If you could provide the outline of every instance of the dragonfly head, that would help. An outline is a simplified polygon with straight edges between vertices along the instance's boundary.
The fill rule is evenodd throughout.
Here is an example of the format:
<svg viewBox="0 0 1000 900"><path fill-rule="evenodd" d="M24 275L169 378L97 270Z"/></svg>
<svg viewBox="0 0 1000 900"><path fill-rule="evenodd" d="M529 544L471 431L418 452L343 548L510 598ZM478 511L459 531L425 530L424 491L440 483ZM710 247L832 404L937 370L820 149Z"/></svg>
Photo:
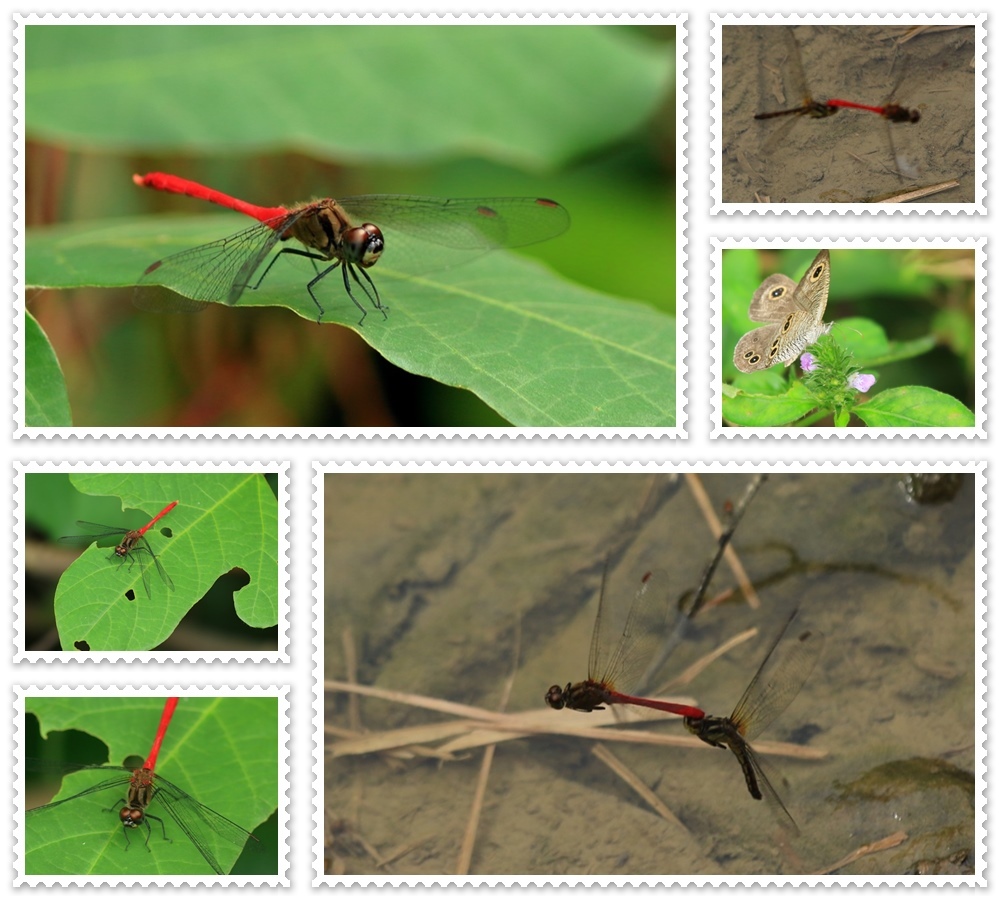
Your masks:
<svg viewBox="0 0 1000 900"><path fill-rule="evenodd" d="M553 685L547 691L545 697L546 703L553 709L561 709L565 707L566 701L566 696L569 692L570 684L564 689L557 685Z"/></svg>
<svg viewBox="0 0 1000 900"><path fill-rule="evenodd" d="M363 268L368 268L377 262L384 250L384 239L381 231L375 224L367 223L360 226L349 228L342 235L342 252L347 261Z"/></svg>
<svg viewBox="0 0 1000 900"><path fill-rule="evenodd" d="M144 824L144 814L143 809L126 805L119 810L119 816L121 824L126 828L136 828Z"/></svg>

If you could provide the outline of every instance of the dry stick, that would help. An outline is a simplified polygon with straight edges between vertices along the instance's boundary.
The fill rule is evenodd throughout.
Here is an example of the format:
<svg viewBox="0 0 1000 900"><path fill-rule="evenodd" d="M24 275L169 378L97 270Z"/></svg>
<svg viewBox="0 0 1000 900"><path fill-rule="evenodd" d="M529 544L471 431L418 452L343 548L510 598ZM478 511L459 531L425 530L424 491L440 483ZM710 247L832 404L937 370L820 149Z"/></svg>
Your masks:
<svg viewBox="0 0 1000 900"><path fill-rule="evenodd" d="M862 846L827 868L811 873L815 875L823 875L830 874L843 867L865 856L896 847L908 839L908 834L904 832L897 832L878 841Z"/></svg>
<svg viewBox="0 0 1000 900"><path fill-rule="evenodd" d="M394 850L389 853L379 865L379 868L383 868L399 859L432 840L434 836L428 836L423 838L417 839L405 844Z"/></svg>
<svg viewBox="0 0 1000 900"><path fill-rule="evenodd" d="M351 683L357 683L357 660L351 627L347 625L342 632L342 647L344 654L345 679ZM353 731L358 732L362 730L358 697L352 694L348 701L348 720L349 726Z"/></svg>
<svg viewBox="0 0 1000 900"><path fill-rule="evenodd" d="M630 769L616 757L602 744L598 743L592 748L591 752L629 785L647 803L662 817L668 821L686 831L685 826L646 784Z"/></svg>
<svg viewBox="0 0 1000 900"><path fill-rule="evenodd" d="M701 481L699 476L694 473L687 473L686 478L689 489L700 508L714 536L718 540L722 538L726 530L722 526L717 517ZM750 608L755 610L760 608L760 600L746 572L731 545L727 544L724 551L725 558L739 585ZM735 523L730 523L729 530L731 531Z"/></svg>
<svg viewBox="0 0 1000 900"><path fill-rule="evenodd" d="M638 684L633 689L640 692L644 689L684 638L689 623L706 604L707 589L725 552L730 550L730 542L746 511L767 475L755 475L749 481L746 489L728 517L727 527L717 537L717 543L714 553L703 571L700 582L694 592L689 608L679 616L676 625L651 660ZM739 572L743 575L741 587L749 605L759 607L760 601L737 559L739 570L733 569L739 581ZM701 484L689 476L687 484L696 485L692 490L698 500L697 491ZM701 495L703 501L705 497L703 489Z"/></svg>
<svg viewBox="0 0 1000 900"><path fill-rule="evenodd" d="M921 199L926 196L938 193L960 186L960 182L956 180L945 182L896 195L893 197L875 202L882 203L898 203Z"/></svg>
<svg viewBox="0 0 1000 900"><path fill-rule="evenodd" d="M504 739L515 739L534 734L547 735L556 734L587 739L688 748L712 749L693 735L674 736L658 734L646 731L610 731L602 727L595 727L594 722L609 726L618 725L623 711L606 710L589 714L584 725L582 716L570 718L554 715L548 708L513 714L495 713L470 706L366 686L325 680L324 689L348 692L469 717L461 725L471 734L496 731L502 736L490 736L486 743ZM330 746L329 753L332 758L370 753L407 745L412 739L413 728L397 732L371 733L356 741L342 741ZM823 759L828 754L824 750L779 742L758 741L754 746L759 752L805 759ZM643 721L655 720L656 716L644 710ZM676 721L676 717L663 712L662 718Z"/></svg>
<svg viewBox="0 0 1000 900"><path fill-rule="evenodd" d="M476 727L486 725L504 730L523 730L528 733L573 734L579 730L566 724L582 719L561 716L553 717L549 709L543 708L523 713L508 714L493 712L469 705L392 690L331 680L324 680L324 690L357 694L473 720L471 724ZM614 724L618 721L611 712L604 714L598 713L588 715L588 722L600 721L607 714L606 724ZM694 698L671 698L673 702L686 705L694 705ZM378 734L369 734L360 740L378 738ZM664 718L677 719L673 714L664 714ZM426 726L432 728L440 726Z"/></svg>
<svg viewBox="0 0 1000 900"><path fill-rule="evenodd" d="M465 875L469 873L485 792L497 744L491 743L486 748L480 770L472 807L463 842L457 867L456 874ZM519 663L521 634L520 617L515 620L515 641L511 671L506 680L498 706L500 712L505 712L511 694Z"/></svg>
<svg viewBox="0 0 1000 900"><path fill-rule="evenodd" d="M749 640L757 635L758 629L754 627L736 635L725 642L721 645L692 664L680 674L661 687L658 692L665 691L675 686L686 685L690 683L713 662L737 646Z"/></svg>
<svg viewBox="0 0 1000 900"><path fill-rule="evenodd" d="M428 748L421 745L467 734L469 730L468 722L455 720L446 722L397 729L389 733L393 737L383 746L384 734L376 732L360 733L325 725L323 733L355 747L365 747L361 752L387 752L395 759L408 760L418 757L427 757L442 761L456 761L454 754L439 748ZM326 755L331 758L343 755L357 755L338 753L328 746Z"/></svg>

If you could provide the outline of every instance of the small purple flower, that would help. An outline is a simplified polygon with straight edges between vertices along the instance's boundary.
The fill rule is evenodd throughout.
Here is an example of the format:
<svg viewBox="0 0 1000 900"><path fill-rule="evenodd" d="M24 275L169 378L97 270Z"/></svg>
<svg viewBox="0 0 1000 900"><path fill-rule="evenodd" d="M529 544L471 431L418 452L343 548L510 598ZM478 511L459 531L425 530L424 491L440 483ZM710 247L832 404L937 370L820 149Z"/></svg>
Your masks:
<svg viewBox="0 0 1000 900"><path fill-rule="evenodd" d="M875 384L876 378L870 374L855 373L849 380L849 386L854 389L865 394Z"/></svg>
<svg viewBox="0 0 1000 900"><path fill-rule="evenodd" d="M807 373L815 370L819 367L815 360L814 356L808 352L804 352L800 358L800 362L802 370Z"/></svg>

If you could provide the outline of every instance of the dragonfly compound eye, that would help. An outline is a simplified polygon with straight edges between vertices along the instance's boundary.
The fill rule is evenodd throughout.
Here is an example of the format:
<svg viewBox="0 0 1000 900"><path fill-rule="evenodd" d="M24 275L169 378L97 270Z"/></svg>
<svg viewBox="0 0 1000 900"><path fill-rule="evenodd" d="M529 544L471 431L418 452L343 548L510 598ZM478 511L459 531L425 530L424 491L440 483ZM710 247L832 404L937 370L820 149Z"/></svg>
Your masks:
<svg viewBox="0 0 1000 900"><path fill-rule="evenodd" d="M555 709L562 709L565 704L563 697L563 689L558 685L554 685L547 691L545 699L548 705Z"/></svg>
<svg viewBox="0 0 1000 900"><path fill-rule="evenodd" d="M384 238L379 228L375 224L367 223L359 227L351 228L343 234L343 243L347 251L350 261L364 268L368 268L377 262L384 250Z"/></svg>
<svg viewBox="0 0 1000 900"><path fill-rule="evenodd" d="M123 826L131 828L139 827L142 823L144 818L144 814L142 810L125 806L119 812L120 819Z"/></svg>

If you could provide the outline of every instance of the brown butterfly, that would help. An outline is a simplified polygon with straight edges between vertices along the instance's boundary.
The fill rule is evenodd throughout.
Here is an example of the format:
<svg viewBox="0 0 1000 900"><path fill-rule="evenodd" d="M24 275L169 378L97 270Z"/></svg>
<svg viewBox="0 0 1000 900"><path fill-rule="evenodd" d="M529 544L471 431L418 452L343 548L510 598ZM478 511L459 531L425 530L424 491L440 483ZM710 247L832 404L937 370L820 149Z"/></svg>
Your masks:
<svg viewBox="0 0 1000 900"><path fill-rule="evenodd" d="M829 252L823 249L815 258L798 284L784 274L774 274L765 279L753 296L749 309L749 316L752 321L772 323L748 332L739 340L734 353L734 363L740 371L749 373L765 369L779 362L784 362L786 367L792 364L806 348L832 327L822 321L826 309L830 280L830 265Z"/></svg>

